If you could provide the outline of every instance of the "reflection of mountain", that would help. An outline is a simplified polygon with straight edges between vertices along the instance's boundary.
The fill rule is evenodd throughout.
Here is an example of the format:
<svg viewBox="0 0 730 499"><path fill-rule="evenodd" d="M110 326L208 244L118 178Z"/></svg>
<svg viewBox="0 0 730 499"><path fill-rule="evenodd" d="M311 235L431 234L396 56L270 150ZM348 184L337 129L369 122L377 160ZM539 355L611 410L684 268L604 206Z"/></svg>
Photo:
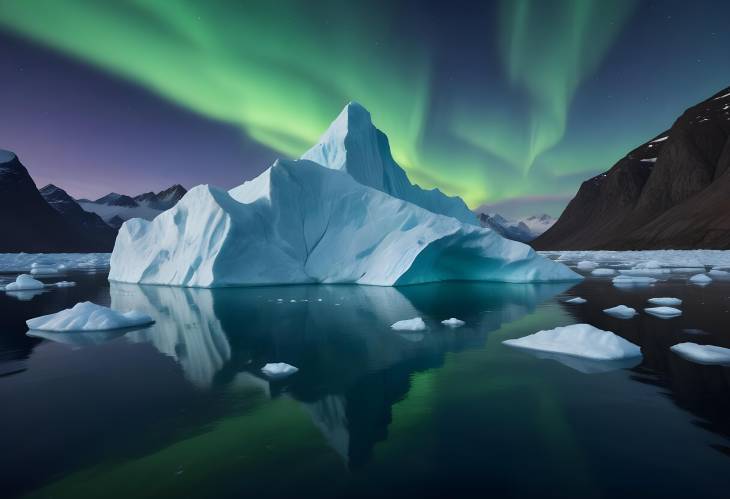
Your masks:
<svg viewBox="0 0 730 499"><path fill-rule="evenodd" d="M213 310L213 299L211 293L204 290L194 290L182 288L144 287L113 284L110 291L113 308L117 310L139 309L149 313L156 322L149 328L128 333L125 337L132 342L150 342L161 352L174 358L181 366L187 378L195 385L202 388L209 387L215 375L230 358L231 354L229 343Z"/></svg>
<svg viewBox="0 0 730 499"><path fill-rule="evenodd" d="M125 338L150 343L179 362L187 378L197 386L255 384L268 385L264 391L275 395L284 391L301 402L332 448L354 467L368 462L375 443L386 438L393 405L408 394L413 373L442 365L447 352L483 345L487 333L534 310L538 303L565 289L566 284L516 285L481 283L442 283L397 288L366 286L290 286L209 290L113 284L111 289L112 305L114 309L137 308L152 315L157 324L146 330L129 333ZM410 341L389 328L394 321L422 315L429 328L419 341ZM265 362L288 362L301 370L294 377L268 384L258 372ZM439 321L452 316L466 320L467 326L457 329L444 328Z"/></svg>

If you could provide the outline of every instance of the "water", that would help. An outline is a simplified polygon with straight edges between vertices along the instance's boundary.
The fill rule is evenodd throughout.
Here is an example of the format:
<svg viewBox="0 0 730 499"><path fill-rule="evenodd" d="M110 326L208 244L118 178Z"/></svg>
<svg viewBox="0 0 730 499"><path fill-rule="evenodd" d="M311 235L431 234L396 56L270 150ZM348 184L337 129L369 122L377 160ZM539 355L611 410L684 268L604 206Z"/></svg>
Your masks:
<svg viewBox="0 0 730 499"><path fill-rule="evenodd" d="M415 496L572 497L727 497L730 484L730 368L692 364L669 352L670 345L686 340L729 347L730 282L716 281L706 287L687 285L687 275L676 275L651 287L619 289L608 278L590 279L577 285L521 285L454 283L394 288L346 286L303 286L210 290L108 285L104 274L80 273L56 278L77 281L79 285L22 298L0 294L0 424L2 439L0 469L2 497L375 497ZM639 365L598 365L573 359L547 359L501 345L502 340L581 321L613 331L641 346L645 357ZM154 326L120 334L56 334L47 339L26 337L25 319L71 306L81 300L148 312L158 321ZM614 319L600 310L623 303L642 311L651 296L675 296L685 300L682 317L665 320L642 314L630 320ZM286 380L269 383L258 372L265 363L281 361L297 366L301 372ZM403 334L389 329L390 323L422 315L429 330ZM467 322L463 328L447 329L439 321L454 316ZM572 295L588 299L583 306L562 303Z"/></svg>

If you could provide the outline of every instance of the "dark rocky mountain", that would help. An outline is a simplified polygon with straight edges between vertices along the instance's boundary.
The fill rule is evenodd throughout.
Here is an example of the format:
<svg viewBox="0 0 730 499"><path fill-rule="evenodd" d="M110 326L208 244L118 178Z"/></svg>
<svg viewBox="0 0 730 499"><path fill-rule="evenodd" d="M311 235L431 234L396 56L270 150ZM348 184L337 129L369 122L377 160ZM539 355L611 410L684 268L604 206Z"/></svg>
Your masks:
<svg viewBox="0 0 730 499"><path fill-rule="evenodd" d="M532 243L536 249L689 249L693 248L730 249L730 110L730 86L699 104L688 109L678 118L669 130L636 148L607 171L584 182L555 225Z"/></svg>
<svg viewBox="0 0 730 499"><path fill-rule="evenodd" d="M178 184L176 184L171 187L158 193L148 192L134 197L134 199L138 204L148 206L155 209L162 210L167 210L176 204L187 192L185 188Z"/></svg>
<svg viewBox="0 0 730 499"><path fill-rule="evenodd" d="M112 192L94 201L94 203L112 206L135 207L139 205L132 197Z"/></svg>
<svg viewBox="0 0 730 499"><path fill-rule="evenodd" d="M106 223L98 215L84 211L77 202L63 190L52 184L50 184L39 190L41 195L49 205L63 216L67 223L72 225L85 234L94 241L98 242L102 251L110 251L113 247L116 235L116 230Z"/></svg>
<svg viewBox="0 0 730 499"><path fill-rule="evenodd" d="M63 215L50 206L40 193L28 172L14 153L0 149L0 234L0 252L76 252L107 251L111 249L107 241L97 241L82 229L68 222Z"/></svg>

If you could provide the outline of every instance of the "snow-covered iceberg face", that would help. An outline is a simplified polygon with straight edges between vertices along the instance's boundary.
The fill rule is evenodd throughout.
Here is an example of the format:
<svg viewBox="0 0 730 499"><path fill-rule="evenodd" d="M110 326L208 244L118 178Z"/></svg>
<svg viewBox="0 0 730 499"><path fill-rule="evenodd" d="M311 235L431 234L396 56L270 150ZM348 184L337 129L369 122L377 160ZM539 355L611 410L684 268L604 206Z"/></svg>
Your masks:
<svg viewBox="0 0 730 499"><path fill-rule="evenodd" d="M204 287L274 284L322 283L353 283L389 286L450 280L477 280L513 282L576 280L582 277L560 264L541 257L526 245L506 240L492 231L478 226L476 218L459 198L451 198L436 190L428 192L410 184L404 172L392 159L386 137L371 124L369 113L359 105L349 104L319 142L305 157L315 160L280 161L254 179L226 192L207 186L198 186L186 194L176 206L149 222L138 219L128 221L120 229L111 259L110 281Z"/></svg>
<svg viewBox="0 0 730 499"><path fill-rule="evenodd" d="M525 282L580 279L578 275L559 263L540 257L529 246L504 239L492 231L437 214L358 183L346 173L325 168L309 161L285 161L281 160L257 178L226 193L208 186L195 187L174 207L150 222L138 219L125 223L119 233L111 259L110 281L207 287L266 284L303 283L353 283L379 285L394 285L453 280L475 280Z"/></svg>

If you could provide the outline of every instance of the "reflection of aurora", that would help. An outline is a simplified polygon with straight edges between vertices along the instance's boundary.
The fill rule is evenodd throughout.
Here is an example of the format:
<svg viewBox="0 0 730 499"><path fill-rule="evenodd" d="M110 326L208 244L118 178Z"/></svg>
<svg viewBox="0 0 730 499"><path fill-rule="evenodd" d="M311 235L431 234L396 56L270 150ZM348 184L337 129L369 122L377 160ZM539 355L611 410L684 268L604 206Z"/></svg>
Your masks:
<svg viewBox="0 0 730 499"><path fill-rule="evenodd" d="M356 466L368 462L374 443L385 438L392 405L408 393L411 373L442 365L446 352L483 345L488 332L530 313L542 302L571 284L514 285L485 283L445 283L397 288L369 286L292 286L209 290L158 286L140 286L112 283L112 307L116 309L138 309L150 314L157 322L149 328L129 333L124 337L134 342L148 342L179 363L187 379L200 388L222 385L234 390L253 389L276 394L283 390L300 401L331 446L351 464ZM257 371L264 363L282 360L300 368L300 373L289 380L268 384ZM433 330L414 338L393 332L388 326L400 319L424 315ZM484 306L484 313L473 325L455 330L441 327L436 318Z"/></svg>
<svg viewBox="0 0 730 499"><path fill-rule="evenodd" d="M472 206L509 197L542 194L557 186L566 195L574 186L549 185L567 169L560 161L532 169L540 156L564 138L569 106L580 83L593 73L629 17L634 0L562 0L554 3L535 0L504 0L491 9L475 10L474 29L484 31L484 48L476 50L468 84L451 93L439 87L440 66L430 50L433 34L407 27L400 17L409 9L391 2L325 2L321 5L294 0L228 3L156 0L143 2L43 1L6 2L0 10L0 25L134 82L194 112L238 127L249 137L287 156L298 156L310 146L348 100L357 100L370 109L377 125L389 135L394 154L415 182L461 196ZM495 74L505 75L504 87L493 81ZM491 17L498 18L498 31L490 31Z"/></svg>

